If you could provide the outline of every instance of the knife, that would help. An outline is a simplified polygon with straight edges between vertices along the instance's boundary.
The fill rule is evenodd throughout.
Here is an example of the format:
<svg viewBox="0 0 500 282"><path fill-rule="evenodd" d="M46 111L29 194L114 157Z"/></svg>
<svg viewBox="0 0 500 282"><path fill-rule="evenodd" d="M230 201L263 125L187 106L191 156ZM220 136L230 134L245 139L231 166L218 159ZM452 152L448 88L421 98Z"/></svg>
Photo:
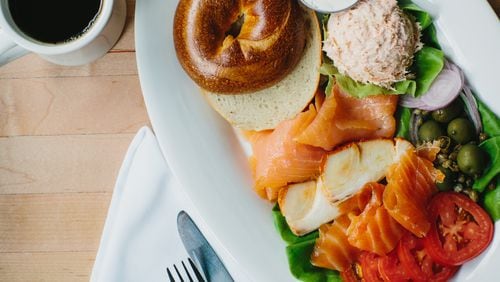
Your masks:
<svg viewBox="0 0 500 282"><path fill-rule="evenodd" d="M230 282L234 281L222 262L199 229L188 214L184 211L180 211L177 217L177 226L179 235L188 254L202 272L204 274L205 280L209 282L213 281L222 282Z"/></svg>

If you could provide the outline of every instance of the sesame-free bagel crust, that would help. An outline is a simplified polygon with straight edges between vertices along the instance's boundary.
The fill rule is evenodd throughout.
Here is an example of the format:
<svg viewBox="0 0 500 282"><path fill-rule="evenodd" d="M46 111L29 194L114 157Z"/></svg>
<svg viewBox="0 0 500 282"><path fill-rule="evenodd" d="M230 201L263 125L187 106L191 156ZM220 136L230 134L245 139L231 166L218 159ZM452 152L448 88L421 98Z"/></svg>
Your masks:
<svg viewBox="0 0 500 282"><path fill-rule="evenodd" d="M184 69L193 80L202 88L212 92L224 94L243 94L263 89L276 83L286 76L296 65L300 59L305 45L305 22L301 9L295 0L180 0L174 18L174 43L178 59ZM238 34L231 34L231 30L239 18L243 21Z"/></svg>

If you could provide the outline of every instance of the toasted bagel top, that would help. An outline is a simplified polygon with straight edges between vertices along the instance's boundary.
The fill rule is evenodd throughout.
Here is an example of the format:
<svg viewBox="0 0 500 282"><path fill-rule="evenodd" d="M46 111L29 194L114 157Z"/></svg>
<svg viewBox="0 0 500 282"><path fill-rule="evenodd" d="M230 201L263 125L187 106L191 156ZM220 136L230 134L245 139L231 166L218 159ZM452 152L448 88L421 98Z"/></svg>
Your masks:
<svg viewBox="0 0 500 282"><path fill-rule="evenodd" d="M263 89L272 85L284 78L296 65L300 59L305 45L305 21L298 3L294 0L180 0L174 18L174 42L177 56L182 66L187 73L201 88L216 93L241 94Z"/></svg>

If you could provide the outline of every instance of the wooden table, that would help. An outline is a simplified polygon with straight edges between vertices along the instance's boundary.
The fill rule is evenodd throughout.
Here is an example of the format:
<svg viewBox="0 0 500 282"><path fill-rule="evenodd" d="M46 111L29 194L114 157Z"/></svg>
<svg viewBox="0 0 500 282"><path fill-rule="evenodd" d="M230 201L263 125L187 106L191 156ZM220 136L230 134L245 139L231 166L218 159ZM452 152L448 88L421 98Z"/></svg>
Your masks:
<svg viewBox="0 0 500 282"><path fill-rule="evenodd" d="M46 62L34 55L29 55L0 68L0 281L85 281L89 279L118 170L130 141L139 128L149 123L140 88L135 60L133 19L135 0L128 0L128 19L121 39L107 55L92 64L80 67L61 67ZM498 14L500 10L500 0L490 0Z"/></svg>

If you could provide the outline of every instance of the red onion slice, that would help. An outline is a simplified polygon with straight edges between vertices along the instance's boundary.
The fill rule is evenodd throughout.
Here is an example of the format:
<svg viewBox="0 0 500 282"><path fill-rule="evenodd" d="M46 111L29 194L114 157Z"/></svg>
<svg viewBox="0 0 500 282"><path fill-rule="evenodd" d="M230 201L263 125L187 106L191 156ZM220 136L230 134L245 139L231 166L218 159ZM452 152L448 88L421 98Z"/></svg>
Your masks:
<svg viewBox="0 0 500 282"><path fill-rule="evenodd" d="M477 102L469 87L465 85L464 84L463 91L460 95L462 99L463 100L467 110L467 112L474 125L476 129L476 133L479 134L482 130L482 123L478 108Z"/></svg>
<svg viewBox="0 0 500 282"><path fill-rule="evenodd" d="M424 109L425 111L428 106L424 103L423 103L422 99L413 97L413 96L406 94L408 95L404 95L400 98L399 103L401 105L408 108L413 108Z"/></svg>
<svg viewBox="0 0 500 282"><path fill-rule="evenodd" d="M417 121L418 123L417 116L417 115L415 111L412 111L412 113L410 117L410 126L409 130L410 136L410 140L415 146L418 142L418 126Z"/></svg>
<svg viewBox="0 0 500 282"><path fill-rule="evenodd" d="M464 87L465 83L465 79L463 71L455 64L452 62L448 60L445 60L445 63L443 69L446 69L454 71L460 74L461 82L461 89Z"/></svg>
<svg viewBox="0 0 500 282"><path fill-rule="evenodd" d="M400 100L400 105L410 108L417 108L425 110L434 110L445 107L453 101L457 97L464 85L464 75L459 67L451 62L446 60L443 69L436 78L427 92L421 96L416 98L409 95L404 95Z"/></svg>
<svg viewBox="0 0 500 282"><path fill-rule="evenodd" d="M421 96L422 102L427 105L433 110L445 107L453 101L457 97L460 92L462 88L462 82L460 73L456 71L447 69L443 69L435 80L432 84L428 92Z"/></svg>

